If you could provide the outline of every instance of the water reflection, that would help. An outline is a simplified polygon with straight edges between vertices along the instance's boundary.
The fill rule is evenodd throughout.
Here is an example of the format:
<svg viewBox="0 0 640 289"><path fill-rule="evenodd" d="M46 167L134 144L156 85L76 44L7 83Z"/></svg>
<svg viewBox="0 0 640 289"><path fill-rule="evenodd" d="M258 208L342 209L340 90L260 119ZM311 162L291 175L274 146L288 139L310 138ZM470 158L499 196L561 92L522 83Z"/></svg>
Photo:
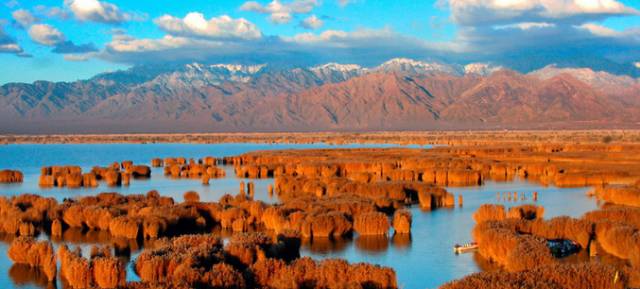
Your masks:
<svg viewBox="0 0 640 289"><path fill-rule="evenodd" d="M162 195L171 197L180 202L185 191L197 191L203 201L216 201L226 193L236 193L241 179L236 178L232 167L225 166L226 178L212 179L209 186L202 184L200 179L185 179L173 180L164 176L164 168L152 168L151 179L132 179L130 186L107 188L103 182L96 188L41 188L38 184L41 167L56 165L76 165L89 172L93 166L104 166L129 159L136 164L150 165L152 158L181 157L199 159L207 156L220 157L237 155L252 151L290 149L340 148L387 147L397 147L397 145L385 144L353 144L333 145L317 143L311 144L267 144L245 143L227 143L223 144L59 144L51 144L45 145L33 144L8 145L0 146L0 169L17 169L24 173L24 182L19 184L0 184L0 195L13 195L23 193L35 193L60 200L83 195L94 195L108 190L125 194L140 194L157 189ZM252 180L255 184L256 199L271 203L276 200L268 196L267 189L272 180ZM429 146L410 146L424 148Z"/></svg>
<svg viewBox="0 0 640 289"><path fill-rule="evenodd" d="M108 231L96 230L83 230L82 228L72 227L64 230L61 238L53 237L52 240L56 243L68 243L77 245L96 244L106 244L111 243L111 235Z"/></svg>
<svg viewBox="0 0 640 289"><path fill-rule="evenodd" d="M388 236L361 236L357 234L346 238L316 238L302 241L301 255L319 259L328 258L344 258L351 262L367 262L391 267L396 270L400 285L406 288L431 288L460 277L480 271L491 271L500 269L496 265L485 260L475 253L458 255L452 254L451 245L471 240L470 232L474 224L471 216L482 203L496 203L496 193L507 189L525 192L539 191L541 197L536 204L544 206L546 211L545 218L568 214L577 218L585 212L596 208L594 201L584 195L587 189L561 189L522 182L512 183L489 183L485 186L470 188L448 188L452 193L464 195L464 207L423 211L418 206L410 207L413 217L412 234L395 234ZM65 243L75 247L80 247L84 256L90 256L91 248L95 245L110 246L117 256L130 263L127 267L127 280L134 281L139 279L133 269L133 261L143 248L152 248L155 241L112 238L108 232L69 228L63 232L62 238L52 240L55 248ZM42 273L24 266L12 266L6 255L6 249L15 236L0 234L0 248L5 256L0 263L0 277L5 271L8 279L2 288L20 286L31 288L56 288L50 286L57 286L42 281ZM228 238L234 233L217 227L212 229L212 233ZM565 258L567 262L582 260L586 255L580 254ZM63 280L58 280L57 288L64 288ZM506 207L519 205L521 203L507 203ZM41 234L38 239L50 238L45 234ZM606 256L601 256L604 261L612 258Z"/></svg>
<svg viewBox="0 0 640 289"><path fill-rule="evenodd" d="M503 192L518 192L518 200L503 203L507 208L524 204L537 204L545 207L545 219L561 215L579 217L584 213L597 208L595 201L585 195L587 188L563 188L547 187L519 180L504 183L488 182L483 186L473 187L451 187L446 189L457 196L462 194L465 206L445 209L423 210L417 205L410 208L413 217L412 234L408 236L394 235L388 239L353 236L354 241L343 245L338 250L317 252L304 245L301 249L301 255L316 258L343 258L353 262L364 262L377 264L394 268L398 277L399 285L405 288L435 288L449 281L484 270L492 271L500 268L484 259L473 253L457 255L453 253L452 246L457 243L465 243L471 241L471 231L474 225L472 215L482 203L497 203L496 196ZM538 199L535 203L532 197L534 192L538 192ZM526 195L526 201L521 197Z"/></svg>
<svg viewBox="0 0 640 289"><path fill-rule="evenodd" d="M389 246L389 238L385 235L379 236L373 235L375 236L357 236L355 240L355 245L357 249L367 252L371 254L377 254L385 252Z"/></svg>
<svg viewBox="0 0 640 289"><path fill-rule="evenodd" d="M337 238L335 239L319 237L316 237L312 239L304 239L301 245L311 252L321 255L326 254L344 251L352 240L348 238Z"/></svg>
<svg viewBox="0 0 640 289"><path fill-rule="evenodd" d="M394 234L392 238L392 243L395 249L398 250L409 250L411 249L412 235L410 234Z"/></svg>
<svg viewBox="0 0 640 289"><path fill-rule="evenodd" d="M13 283L19 287L31 286L35 286L41 288L53 289L57 288L55 282L49 282L46 275L38 268L35 268L28 265L22 264L15 264L10 267L8 274Z"/></svg>

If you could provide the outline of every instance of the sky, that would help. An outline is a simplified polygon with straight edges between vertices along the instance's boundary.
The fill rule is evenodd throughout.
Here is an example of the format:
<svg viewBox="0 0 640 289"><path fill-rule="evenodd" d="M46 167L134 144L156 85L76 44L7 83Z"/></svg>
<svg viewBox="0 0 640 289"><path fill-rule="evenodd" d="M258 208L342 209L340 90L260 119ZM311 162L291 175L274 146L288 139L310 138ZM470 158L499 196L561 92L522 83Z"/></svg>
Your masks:
<svg viewBox="0 0 640 289"><path fill-rule="evenodd" d="M527 70L554 63L570 66L583 66L635 75L640 72L640 1L636 0L314 0L269 0L265 1L201 0L162 1L152 0L124 1L120 0L0 0L0 34L0 82L69 81L89 78L99 73L125 69L136 65L191 62L313 65L330 62L347 63L374 66L396 56L420 60L461 63L491 62L519 70Z"/></svg>

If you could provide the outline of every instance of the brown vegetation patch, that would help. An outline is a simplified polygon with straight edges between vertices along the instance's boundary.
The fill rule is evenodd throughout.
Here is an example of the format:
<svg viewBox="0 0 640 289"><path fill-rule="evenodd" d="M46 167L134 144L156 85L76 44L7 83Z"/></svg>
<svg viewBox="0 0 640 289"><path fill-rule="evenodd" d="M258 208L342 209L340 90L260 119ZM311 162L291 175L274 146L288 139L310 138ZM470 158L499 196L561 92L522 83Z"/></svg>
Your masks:
<svg viewBox="0 0 640 289"><path fill-rule="evenodd" d="M440 287L442 289L622 289L627 288L627 279L624 273L612 267L597 263L581 264L558 264L543 266L528 270L508 273L504 272L485 272L473 274L463 278L446 284Z"/></svg>
<svg viewBox="0 0 640 289"><path fill-rule="evenodd" d="M15 170L0 170L0 183L19 183L23 182L23 173L19 171Z"/></svg>
<svg viewBox="0 0 640 289"><path fill-rule="evenodd" d="M56 279L57 269L55 253L50 242L46 241L35 241L34 239L27 237L20 237L13 240L8 250L8 256L14 263L23 264L38 268L46 275L48 280L52 281Z"/></svg>
<svg viewBox="0 0 640 289"><path fill-rule="evenodd" d="M614 206L608 206L602 209L587 213L583 218L557 217L549 220L535 219L530 218L531 214L519 212L513 214L513 218L502 218L503 214L494 214L502 211L499 206L485 205L476 212L475 217L480 221L473 230L473 235L479 246L479 254L489 260L501 265L509 271L514 272L533 269L543 265L557 266L558 262L551 254L546 242L548 240L570 240L576 243L580 248L596 253L595 246L607 253L622 259L630 260L625 264L617 265L618 274L625 272L631 282L629 286L635 286L639 277L637 273L640 266L640 220L640 209L632 207ZM479 275L480 279L472 278L466 281L483 286L491 285L482 283L492 279L500 284L504 283L507 289L521 284L527 288L525 283L512 283L509 278L502 280L494 280L495 275ZM540 208L525 206L518 209L525 209L530 212L540 212ZM514 279L527 278L537 273L529 272L522 276L511 275ZM591 284L601 284L596 280L592 281L596 283L586 283L574 288L599 288L597 287L579 287ZM481 288L497 288L495 287L477 287ZM468 288L466 287L450 287L454 288ZM576 281L567 281L571 284ZM547 285L541 284L542 288Z"/></svg>
<svg viewBox="0 0 640 289"><path fill-rule="evenodd" d="M220 178L225 177L226 174L223 168L217 166L218 160L212 157L205 157L204 159L200 159L196 161L193 159L186 160L185 158L167 158L162 161L154 160L158 166L164 165L164 174L173 178L190 178L201 179L206 184L210 178Z"/></svg>
<svg viewBox="0 0 640 289"><path fill-rule="evenodd" d="M294 260L290 262L282 258L282 250L299 249L289 248L281 241L275 242L264 234L241 234L233 237L224 248L218 238L210 235L188 235L171 239L163 239L158 241L154 249L146 249L135 262L135 269L143 281L129 284L124 288L332 288L397 288L395 272L389 268L366 264L350 264L341 260L331 259L320 262L313 261L307 257Z"/></svg>

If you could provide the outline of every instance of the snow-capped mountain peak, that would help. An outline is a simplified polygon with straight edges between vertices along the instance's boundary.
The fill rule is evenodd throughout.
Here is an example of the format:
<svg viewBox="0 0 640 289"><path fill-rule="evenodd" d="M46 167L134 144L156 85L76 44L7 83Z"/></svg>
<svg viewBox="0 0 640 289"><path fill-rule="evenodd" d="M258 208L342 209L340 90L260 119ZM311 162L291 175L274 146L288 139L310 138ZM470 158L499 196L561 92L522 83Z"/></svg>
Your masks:
<svg viewBox="0 0 640 289"><path fill-rule="evenodd" d="M421 74L426 73L441 72L455 75L459 72L452 66L440 63L433 62L429 62L417 61L412 59L404 58L395 58L385 62L373 70L384 72L398 72L414 74Z"/></svg>
<svg viewBox="0 0 640 289"><path fill-rule="evenodd" d="M594 87L617 86L621 87L639 84L638 80L626 75L616 75L602 71L595 71L590 68L562 68L552 64L538 70L528 73L542 79L549 79L561 74L568 74L579 80L594 86Z"/></svg>
<svg viewBox="0 0 640 289"><path fill-rule="evenodd" d="M327 64L316 66L308 69L317 77L321 79L328 80L332 82L337 82L342 81L365 74L367 70L358 65L354 64L327 63Z"/></svg>
<svg viewBox="0 0 640 289"><path fill-rule="evenodd" d="M330 70L344 72L355 71L364 69L360 65L352 64L326 63L328 64L316 66L309 69L315 72L316 71L323 71Z"/></svg>
<svg viewBox="0 0 640 289"><path fill-rule="evenodd" d="M154 83L166 83L174 87L185 87L190 86L199 87L213 85L219 85L227 81L246 83L252 80L254 76L262 70L266 65L217 64L209 65L193 62L195 63L186 64L182 69L159 75Z"/></svg>
<svg viewBox="0 0 640 289"><path fill-rule="evenodd" d="M504 68L501 66L496 66L489 63L471 63L464 66L464 73L467 74L474 74L482 76L486 76L491 74Z"/></svg>
<svg viewBox="0 0 640 289"><path fill-rule="evenodd" d="M210 65L211 68L220 68L225 69L232 73L236 73L255 74L259 72L265 67L266 67L266 64L254 65L229 64L213 64L215 65Z"/></svg>

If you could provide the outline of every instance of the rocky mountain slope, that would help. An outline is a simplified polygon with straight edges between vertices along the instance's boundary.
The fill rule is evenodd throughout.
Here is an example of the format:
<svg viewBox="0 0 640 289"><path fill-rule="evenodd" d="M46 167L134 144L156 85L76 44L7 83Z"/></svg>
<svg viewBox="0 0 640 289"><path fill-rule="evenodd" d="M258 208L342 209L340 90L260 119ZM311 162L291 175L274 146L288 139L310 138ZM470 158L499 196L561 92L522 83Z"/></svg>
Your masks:
<svg viewBox="0 0 640 289"><path fill-rule="evenodd" d="M88 80L56 83L41 81L30 84L6 84L0 87L0 133L107 132L262 131L448 129L492 129L638 127L640 118L640 83L638 79L580 68L560 68L552 65L525 75L485 63L475 63L464 66L424 62L399 58L390 60L377 67L366 68L355 65L331 63L308 68L261 65L192 64L157 67L136 67L126 71L102 74Z"/></svg>

